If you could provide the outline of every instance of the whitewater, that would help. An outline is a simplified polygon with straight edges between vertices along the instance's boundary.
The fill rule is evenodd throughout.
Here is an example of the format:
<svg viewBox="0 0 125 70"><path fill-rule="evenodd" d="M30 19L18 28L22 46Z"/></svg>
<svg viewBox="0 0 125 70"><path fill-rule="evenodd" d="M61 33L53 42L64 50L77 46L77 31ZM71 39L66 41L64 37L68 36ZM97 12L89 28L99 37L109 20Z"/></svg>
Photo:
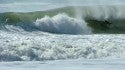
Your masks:
<svg viewBox="0 0 125 70"><path fill-rule="evenodd" d="M124 53L125 47L124 41L125 42L124 34L92 34L91 30L92 29L87 26L85 21L70 17L65 14L59 14L53 17L45 16L44 18L38 19L34 22L25 28L21 27L22 26L6 25L1 25L0 36L0 61L29 61L34 60L38 61L49 60L70 59L84 58L88 59L92 59L109 58L109 57L116 58L124 58L125 52ZM25 26L27 25L22 25ZM28 30L25 29L27 28Z"/></svg>
<svg viewBox="0 0 125 70"><path fill-rule="evenodd" d="M42 60L40 61L47 60L52 60L69 59L75 59L80 58L91 59L112 58L125 58L125 43L124 45L125 40L124 35L121 34L121 35L84 35L59 35L51 34L40 32L31 32L33 33L25 32L9 32L1 31L0 34L0 60L3 61L28 61L33 60L37 61Z"/></svg>
<svg viewBox="0 0 125 70"><path fill-rule="evenodd" d="M0 70L42 70L40 69L47 70L124 70L125 68L125 33L124 29L125 25L124 26L125 17L124 12L125 7L124 6L125 2L122 0L112 0L108 1L104 0L97 0L93 1L89 0L77 0L79 1L73 0L65 0L61 1L57 0L50 1L52 0L35 0L37 1L30 0L24 1L26 0L16 1L18 0L13 0L7 1L1 0L0 3Z"/></svg>
<svg viewBox="0 0 125 70"><path fill-rule="evenodd" d="M62 70L66 69L67 70L71 69L72 70L84 70L82 69L89 70L106 70L104 69L113 70L124 70L125 60L124 62L125 54L125 41L124 34L92 34L91 29L91 28L87 26L85 21L70 17L65 14L59 14L52 17L46 16L40 19L38 19L29 26L24 27L11 25L6 24L6 25L1 24L0 35L0 69L3 70L23 70L38 70L42 69L47 70L53 70L57 69ZM6 19L5 24L7 21ZM91 66L92 68L89 67Z"/></svg>

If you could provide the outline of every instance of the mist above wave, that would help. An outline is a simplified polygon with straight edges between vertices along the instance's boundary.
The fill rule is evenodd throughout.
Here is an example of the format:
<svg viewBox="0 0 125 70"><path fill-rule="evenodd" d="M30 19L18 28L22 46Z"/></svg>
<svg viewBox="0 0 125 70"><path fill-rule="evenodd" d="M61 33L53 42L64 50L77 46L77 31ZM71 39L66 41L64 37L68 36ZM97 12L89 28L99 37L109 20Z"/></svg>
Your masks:
<svg viewBox="0 0 125 70"><path fill-rule="evenodd" d="M3 24L8 18L7 24L13 25L17 24L25 30L30 31L36 30L48 32L62 34L89 34L90 32L95 33L124 33L125 27L124 23L125 21L125 14L124 16L125 9L124 11L125 7L124 5L108 5L110 6L102 5L96 5L92 6L72 6L60 8L55 9L46 11L33 12L25 13L17 13L13 12L5 13L1 13L0 16L1 19L0 20ZM65 13L68 15L62 14L58 14L61 13ZM20 24L24 23L23 24L23 25ZM40 19L37 19L38 18Z"/></svg>

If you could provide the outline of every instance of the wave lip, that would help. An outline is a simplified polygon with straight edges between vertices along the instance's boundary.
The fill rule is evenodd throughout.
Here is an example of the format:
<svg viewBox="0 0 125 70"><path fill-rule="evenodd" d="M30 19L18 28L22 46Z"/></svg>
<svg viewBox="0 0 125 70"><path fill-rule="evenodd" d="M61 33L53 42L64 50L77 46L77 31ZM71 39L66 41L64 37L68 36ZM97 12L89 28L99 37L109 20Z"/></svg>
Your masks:
<svg viewBox="0 0 125 70"><path fill-rule="evenodd" d="M61 34L87 34L91 33L91 29L90 31L89 27L87 27L86 23L83 21L73 18L70 17L65 14L59 14L53 17L45 16L44 18L38 19L37 19L35 23L34 21L34 26L38 29L42 31L54 33Z"/></svg>

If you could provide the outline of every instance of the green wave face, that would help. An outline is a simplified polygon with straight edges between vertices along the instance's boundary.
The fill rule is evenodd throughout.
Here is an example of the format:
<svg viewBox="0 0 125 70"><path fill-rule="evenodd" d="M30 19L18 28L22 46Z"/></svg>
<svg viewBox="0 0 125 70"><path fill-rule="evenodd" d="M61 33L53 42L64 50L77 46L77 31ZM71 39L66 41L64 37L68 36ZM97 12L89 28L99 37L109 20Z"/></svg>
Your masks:
<svg viewBox="0 0 125 70"><path fill-rule="evenodd" d="M99 21L101 20L89 19L91 20L86 20L87 24L88 22L88 26L89 26L93 29L93 33L105 33L118 34L116 33L120 34L124 34L125 32L125 19L119 19L107 20L103 20Z"/></svg>
<svg viewBox="0 0 125 70"><path fill-rule="evenodd" d="M0 23L2 24L15 25L26 24L26 25L28 24L29 25L33 23L38 19L42 18L47 15L51 17L52 17L60 13L65 13L69 16L75 18L81 17L82 15L82 19L87 23L88 27L90 27L93 33L109 33L113 34L116 33L120 34L125 33L125 18L124 14L125 10L124 11L125 7L123 6L93 6L95 7L89 6L88 6L70 7L72 6L68 7L59 8L45 11L30 12L26 13L9 12L4 13L0 13ZM79 15L81 16L76 16Z"/></svg>
<svg viewBox="0 0 125 70"><path fill-rule="evenodd" d="M52 17L53 16L57 15L59 13L67 13L69 15L74 16L74 14L73 9L74 11L73 7L65 7L66 8L51 9L53 10L41 11L34 12L24 13L19 13L13 12L1 13L0 16L0 20L3 22L5 22L6 19L8 19L8 23L11 24L19 23L20 22L29 23L33 22L38 18L42 18L47 15Z"/></svg>

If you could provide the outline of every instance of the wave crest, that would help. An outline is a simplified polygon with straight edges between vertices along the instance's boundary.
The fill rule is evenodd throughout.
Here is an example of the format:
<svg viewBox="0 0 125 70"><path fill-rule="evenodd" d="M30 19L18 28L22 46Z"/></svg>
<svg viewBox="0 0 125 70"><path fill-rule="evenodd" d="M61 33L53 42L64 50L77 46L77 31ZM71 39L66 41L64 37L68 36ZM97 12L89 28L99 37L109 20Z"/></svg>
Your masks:
<svg viewBox="0 0 125 70"><path fill-rule="evenodd" d="M59 14L53 17L45 16L44 18L38 19L37 19L35 23L34 21L34 25L37 29L47 32L55 33L64 34L87 34L91 33L91 30L90 29L82 19L82 21L77 19L73 18L70 17L65 14Z"/></svg>

